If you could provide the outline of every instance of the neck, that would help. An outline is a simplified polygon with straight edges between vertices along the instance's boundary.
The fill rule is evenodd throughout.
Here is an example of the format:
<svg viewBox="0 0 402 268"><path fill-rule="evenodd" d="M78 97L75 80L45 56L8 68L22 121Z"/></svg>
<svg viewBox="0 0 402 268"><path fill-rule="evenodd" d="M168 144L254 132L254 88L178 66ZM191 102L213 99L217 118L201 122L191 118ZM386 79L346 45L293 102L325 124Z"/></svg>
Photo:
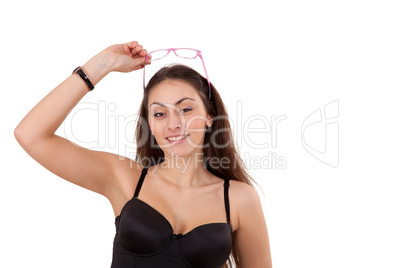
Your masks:
<svg viewBox="0 0 402 268"><path fill-rule="evenodd" d="M203 160L204 154L199 152L188 156L177 156L165 155L164 161L158 165L157 169L159 169L158 172L168 181L176 185L181 187L186 186L193 186L200 185L203 178L206 178L205 174L208 172L204 164Z"/></svg>

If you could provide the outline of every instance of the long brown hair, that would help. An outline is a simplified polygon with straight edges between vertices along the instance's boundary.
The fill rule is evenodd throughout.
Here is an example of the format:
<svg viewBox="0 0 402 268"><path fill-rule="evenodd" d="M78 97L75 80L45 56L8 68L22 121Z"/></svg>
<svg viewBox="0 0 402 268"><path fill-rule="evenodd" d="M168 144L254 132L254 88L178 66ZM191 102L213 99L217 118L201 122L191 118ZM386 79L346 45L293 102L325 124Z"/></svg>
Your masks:
<svg viewBox="0 0 402 268"><path fill-rule="evenodd" d="M157 144L155 138L151 133L147 118L148 118L148 110L147 108L150 90L155 86L161 82L168 79L177 79L186 82L196 89L203 102L206 112L214 117L214 121L211 128L206 129L203 146L204 162L207 169L209 171L217 177L240 181L248 184L254 187L252 183L256 183L247 172L237 150L234 141L227 111L221 98L218 92L211 82L211 100L208 99L209 87L207 80L194 70L184 65L177 64L162 68L151 78L145 89L143 99L138 114L139 118L136 129L137 154L135 160L145 166L151 166L163 162L164 158L163 150L156 146L151 146ZM228 260L221 268L240 267L240 263L238 253L235 242L236 240L236 232L232 232L232 245L231 254ZM212 159L225 159L228 164L224 167L208 163ZM143 163L146 158L150 163ZM148 134L148 137L143 136ZM137 145L141 142L140 146Z"/></svg>

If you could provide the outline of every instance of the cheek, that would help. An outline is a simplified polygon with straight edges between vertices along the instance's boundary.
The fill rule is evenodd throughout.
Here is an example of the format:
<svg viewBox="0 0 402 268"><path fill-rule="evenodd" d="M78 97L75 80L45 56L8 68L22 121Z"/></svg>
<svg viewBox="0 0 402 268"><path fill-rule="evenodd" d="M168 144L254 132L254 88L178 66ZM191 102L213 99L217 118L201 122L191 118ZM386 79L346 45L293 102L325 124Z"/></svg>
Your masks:
<svg viewBox="0 0 402 268"><path fill-rule="evenodd" d="M198 132L203 131L205 130L206 126L206 122L205 117L201 116L197 116L199 117L191 118L187 123L187 128L189 131L193 131L198 130Z"/></svg>
<svg viewBox="0 0 402 268"><path fill-rule="evenodd" d="M152 136L153 134L156 138L157 137L161 134L160 124L159 124L154 120L149 120L148 123Z"/></svg>

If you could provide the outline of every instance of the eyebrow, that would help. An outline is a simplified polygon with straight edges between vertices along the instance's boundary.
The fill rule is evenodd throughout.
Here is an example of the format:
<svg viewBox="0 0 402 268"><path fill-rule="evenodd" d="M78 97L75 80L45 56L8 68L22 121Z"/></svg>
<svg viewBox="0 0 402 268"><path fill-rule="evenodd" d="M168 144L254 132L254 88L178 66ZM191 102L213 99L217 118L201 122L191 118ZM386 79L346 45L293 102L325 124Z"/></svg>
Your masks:
<svg viewBox="0 0 402 268"><path fill-rule="evenodd" d="M179 104L183 101L187 99L195 101L194 99L188 97L184 97L186 98L183 98L176 102L174 105L178 105ZM154 104L161 105L159 106L165 107L167 106L163 104L158 102L153 102L153 103L148 106L150 106Z"/></svg>

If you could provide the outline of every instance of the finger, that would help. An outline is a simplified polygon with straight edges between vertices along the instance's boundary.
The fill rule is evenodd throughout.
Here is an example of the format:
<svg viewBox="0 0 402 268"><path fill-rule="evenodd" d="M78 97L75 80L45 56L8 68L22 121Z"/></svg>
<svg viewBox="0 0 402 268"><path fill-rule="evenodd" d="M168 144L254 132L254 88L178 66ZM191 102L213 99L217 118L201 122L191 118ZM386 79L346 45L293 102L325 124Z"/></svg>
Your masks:
<svg viewBox="0 0 402 268"><path fill-rule="evenodd" d="M142 45L137 45L136 48L136 50L138 53L141 52L142 48L143 49Z"/></svg>
<svg viewBox="0 0 402 268"><path fill-rule="evenodd" d="M151 64L152 55L146 55L145 58L145 64L147 65Z"/></svg>
<svg viewBox="0 0 402 268"><path fill-rule="evenodd" d="M142 46L140 45L136 45L132 50L131 52L133 57L138 55L141 51L142 50Z"/></svg>
<svg viewBox="0 0 402 268"><path fill-rule="evenodd" d="M142 57L141 59L142 61L141 65L146 66L144 65L149 65L150 63L149 59L148 61L146 57Z"/></svg>
<svg viewBox="0 0 402 268"><path fill-rule="evenodd" d="M152 55L148 55L148 53L146 49L143 49L140 53L139 55L144 57L144 63L145 65L149 65L151 61L152 57Z"/></svg>
<svg viewBox="0 0 402 268"><path fill-rule="evenodd" d="M146 49L142 49L139 54L140 56L144 56L147 55L147 50Z"/></svg>
<svg viewBox="0 0 402 268"><path fill-rule="evenodd" d="M141 45L136 45L136 46L132 48L131 52L133 57L137 56L139 52L138 51L138 47Z"/></svg>
<svg viewBox="0 0 402 268"><path fill-rule="evenodd" d="M138 41L133 41L128 43L127 42L127 46L131 49L135 48L138 44Z"/></svg>

